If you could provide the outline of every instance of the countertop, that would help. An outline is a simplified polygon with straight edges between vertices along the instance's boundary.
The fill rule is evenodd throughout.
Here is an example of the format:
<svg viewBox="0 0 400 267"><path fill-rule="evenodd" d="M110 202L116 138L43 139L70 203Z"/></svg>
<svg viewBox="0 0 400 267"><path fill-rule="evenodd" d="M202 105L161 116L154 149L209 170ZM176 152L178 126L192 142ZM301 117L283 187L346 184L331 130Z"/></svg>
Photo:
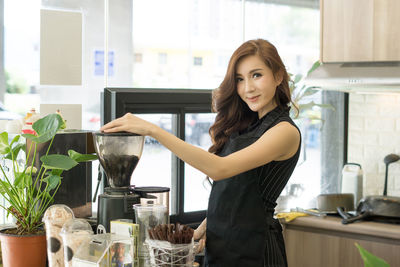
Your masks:
<svg viewBox="0 0 400 267"><path fill-rule="evenodd" d="M345 225L341 223L341 217L329 215L324 217L309 216L305 217L299 217L290 222L285 222L283 219L281 222L284 228L293 229L300 229L304 231L308 230L313 232L320 231L327 232L333 234L333 235L339 233L342 235L357 235L368 236L372 238L382 238L386 239L400 242L400 224L386 223L370 221L358 221Z"/></svg>

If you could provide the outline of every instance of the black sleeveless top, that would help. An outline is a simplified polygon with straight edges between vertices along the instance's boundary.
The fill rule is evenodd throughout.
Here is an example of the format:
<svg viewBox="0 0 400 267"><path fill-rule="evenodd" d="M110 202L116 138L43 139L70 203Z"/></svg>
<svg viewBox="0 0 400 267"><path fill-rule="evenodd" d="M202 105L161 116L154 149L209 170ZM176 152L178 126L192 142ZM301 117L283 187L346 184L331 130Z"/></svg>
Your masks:
<svg viewBox="0 0 400 267"><path fill-rule="evenodd" d="M214 182L210 196L207 217L206 265L210 267L246 267L287 266L283 239L279 222L273 216L276 201L289 179L297 163L300 152L300 145L294 156L286 160L280 161L274 161L224 180ZM232 134L219 155L225 156L242 149L252 144L262 136L267 130L281 122L286 121L297 127L289 116L289 108L284 109L277 107L249 127L244 132Z"/></svg>

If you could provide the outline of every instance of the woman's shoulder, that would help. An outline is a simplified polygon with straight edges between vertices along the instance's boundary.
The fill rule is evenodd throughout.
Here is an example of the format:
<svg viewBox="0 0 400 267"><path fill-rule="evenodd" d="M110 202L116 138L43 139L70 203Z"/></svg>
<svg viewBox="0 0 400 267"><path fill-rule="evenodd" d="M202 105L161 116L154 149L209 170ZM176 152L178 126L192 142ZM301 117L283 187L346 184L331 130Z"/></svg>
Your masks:
<svg viewBox="0 0 400 267"><path fill-rule="evenodd" d="M283 122L287 122L294 126L296 129L297 127L295 123L294 123L289 114L290 107L279 107L279 106L274 109L266 114L265 116L260 119L258 125L257 123L257 127L254 127L254 133L256 136L260 136L267 131L278 124L282 123Z"/></svg>

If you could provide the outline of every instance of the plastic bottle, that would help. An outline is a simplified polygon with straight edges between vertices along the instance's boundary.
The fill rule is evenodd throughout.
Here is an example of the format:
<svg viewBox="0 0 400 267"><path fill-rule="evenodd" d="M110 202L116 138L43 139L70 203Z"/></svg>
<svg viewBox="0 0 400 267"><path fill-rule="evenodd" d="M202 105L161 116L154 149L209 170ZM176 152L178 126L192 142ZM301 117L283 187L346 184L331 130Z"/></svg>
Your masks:
<svg viewBox="0 0 400 267"><path fill-rule="evenodd" d="M360 164L354 163L349 163L345 164L342 171L341 192L342 193L353 193L354 195L354 203L356 208L358 203L361 198L362 198L363 194L363 172Z"/></svg>

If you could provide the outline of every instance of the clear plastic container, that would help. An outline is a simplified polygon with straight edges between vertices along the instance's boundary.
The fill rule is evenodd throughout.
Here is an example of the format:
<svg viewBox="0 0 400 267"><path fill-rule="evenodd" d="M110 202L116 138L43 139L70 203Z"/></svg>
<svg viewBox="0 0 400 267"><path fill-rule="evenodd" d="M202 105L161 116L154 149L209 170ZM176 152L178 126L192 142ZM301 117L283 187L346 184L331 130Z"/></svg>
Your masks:
<svg viewBox="0 0 400 267"><path fill-rule="evenodd" d="M139 224L139 228L138 253L140 262L149 260L149 252L147 246L145 245L145 241L148 236L148 229L153 228L160 224L169 224L169 217L167 207L162 205L148 205L136 204L134 205L136 224Z"/></svg>
<svg viewBox="0 0 400 267"><path fill-rule="evenodd" d="M72 260L72 267L109 267L116 266L129 267L138 266L133 260L133 246L131 238L113 234L105 233L107 234L99 234L91 236L91 239L87 242L83 242L77 250Z"/></svg>
<svg viewBox="0 0 400 267"><path fill-rule="evenodd" d="M49 267L60 267L64 266L64 251L62 238L60 235L61 230L65 222L75 217L74 216L73 212L68 206L61 204L57 204L49 207L46 211L43 218L45 225L47 245L47 253L48 257Z"/></svg>
<svg viewBox="0 0 400 267"><path fill-rule="evenodd" d="M64 223L60 233L63 241L64 253L64 261L65 267L72 267L72 259L76 251L80 245L84 242L88 243L94 233L89 223L84 219L73 218Z"/></svg>

